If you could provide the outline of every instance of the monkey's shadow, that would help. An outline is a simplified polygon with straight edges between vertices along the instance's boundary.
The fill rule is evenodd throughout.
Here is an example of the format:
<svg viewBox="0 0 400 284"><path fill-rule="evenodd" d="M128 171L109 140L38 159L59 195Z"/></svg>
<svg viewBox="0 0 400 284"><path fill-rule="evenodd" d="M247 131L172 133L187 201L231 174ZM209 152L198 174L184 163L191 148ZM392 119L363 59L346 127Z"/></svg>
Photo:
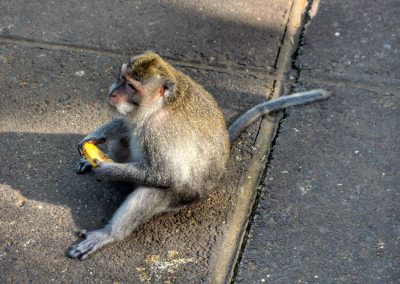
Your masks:
<svg viewBox="0 0 400 284"><path fill-rule="evenodd" d="M98 181L94 174L77 175L74 168L79 158L76 148L77 142L81 140L84 135L70 134L19 133L15 132L0 133L0 146L1 168L0 183L8 185L14 190L18 190L27 200L34 200L70 208L75 224L80 228L94 229L105 223L127 195L135 189L132 185L102 181Z"/></svg>

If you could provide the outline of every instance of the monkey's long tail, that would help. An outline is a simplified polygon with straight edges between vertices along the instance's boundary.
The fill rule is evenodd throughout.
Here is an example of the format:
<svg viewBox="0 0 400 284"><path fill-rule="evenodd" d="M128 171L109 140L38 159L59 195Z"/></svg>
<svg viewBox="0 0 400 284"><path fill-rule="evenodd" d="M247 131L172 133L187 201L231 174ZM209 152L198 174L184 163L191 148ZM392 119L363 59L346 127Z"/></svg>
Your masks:
<svg viewBox="0 0 400 284"><path fill-rule="evenodd" d="M257 105L252 108L239 117L228 129L230 143L236 140L243 130L260 117L275 111L281 110L289 107L306 104L322 100L328 99L331 95L331 93L325 90L321 89L316 89L305 92L297 93L290 95L277 98Z"/></svg>

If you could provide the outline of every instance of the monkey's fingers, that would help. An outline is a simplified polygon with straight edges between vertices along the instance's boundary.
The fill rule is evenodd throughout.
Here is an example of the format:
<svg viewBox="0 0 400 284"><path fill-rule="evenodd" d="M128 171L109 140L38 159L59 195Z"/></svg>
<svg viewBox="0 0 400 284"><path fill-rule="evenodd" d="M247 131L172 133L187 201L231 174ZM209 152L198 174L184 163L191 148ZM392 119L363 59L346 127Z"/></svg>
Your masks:
<svg viewBox="0 0 400 284"><path fill-rule="evenodd" d="M80 144L77 145L77 150L79 154L83 159L84 155L83 157L82 145Z"/></svg>
<svg viewBox="0 0 400 284"><path fill-rule="evenodd" d="M83 149L85 143L89 143L93 144L92 141L84 141L86 142L81 142L77 145L77 149L79 154L82 158L84 158L84 154Z"/></svg>
<svg viewBox="0 0 400 284"><path fill-rule="evenodd" d="M89 173L92 169L93 168L91 164L84 158L81 158L80 160L75 167L75 170L77 174L82 174Z"/></svg>
<svg viewBox="0 0 400 284"><path fill-rule="evenodd" d="M83 155L92 166L95 167L100 166L102 162L112 162L112 159L93 144L87 142L85 143L84 143L82 147L82 151Z"/></svg>

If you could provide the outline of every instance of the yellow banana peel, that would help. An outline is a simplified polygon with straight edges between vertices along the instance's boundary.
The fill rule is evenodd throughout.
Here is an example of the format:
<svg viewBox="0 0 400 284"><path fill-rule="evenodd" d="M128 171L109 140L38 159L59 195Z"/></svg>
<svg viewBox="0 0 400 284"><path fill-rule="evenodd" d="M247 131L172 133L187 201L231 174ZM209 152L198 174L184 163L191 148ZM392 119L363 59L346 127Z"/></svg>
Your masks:
<svg viewBox="0 0 400 284"><path fill-rule="evenodd" d="M82 153L83 155L86 159L93 167L97 167L98 166L97 161L102 162L113 162L113 160L107 155L103 152L95 145L91 143L85 142L82 146Z"/></svg>

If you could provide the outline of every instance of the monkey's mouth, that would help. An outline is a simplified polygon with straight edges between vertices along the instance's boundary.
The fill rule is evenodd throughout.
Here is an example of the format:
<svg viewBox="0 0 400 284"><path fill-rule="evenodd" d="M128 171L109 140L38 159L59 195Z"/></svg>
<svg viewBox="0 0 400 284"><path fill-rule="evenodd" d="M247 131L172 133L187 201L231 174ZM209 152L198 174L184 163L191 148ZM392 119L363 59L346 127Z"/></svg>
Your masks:
<svg viewBox="0 0 400 284"><path fill-rule="evenodd" d="M117 111L123 115L125 115L134 110L134 108L133 104L119 104L114 106L117 110Z"/></svg>

